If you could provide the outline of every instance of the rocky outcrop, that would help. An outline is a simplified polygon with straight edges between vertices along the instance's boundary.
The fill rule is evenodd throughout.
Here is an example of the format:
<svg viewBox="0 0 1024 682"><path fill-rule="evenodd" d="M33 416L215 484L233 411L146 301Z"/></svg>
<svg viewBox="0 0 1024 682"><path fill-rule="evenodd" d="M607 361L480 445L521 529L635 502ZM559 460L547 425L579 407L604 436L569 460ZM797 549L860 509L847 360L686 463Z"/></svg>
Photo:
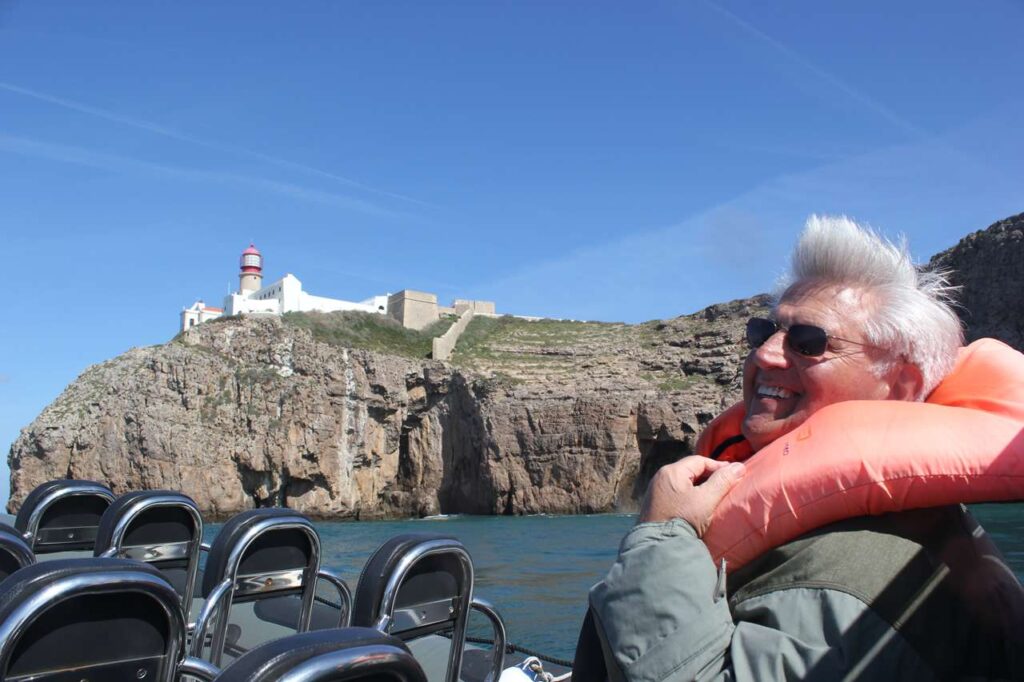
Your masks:
<svg viewBox="0 0 1024 682"><path fill-rule="evenodd" d="M117 492L135 489L170 488L188 492L208 513L225 514L256 506L284 504L313 514L347 516L437 512L430 489L440 486L440 461L412 467L401 445L418 437L432 423L419 415L430 412L449 378L444 368L318 343L306 331L289 329L275 319L251 319L201 326L164 346L135 350L86 371L16 440L11 453L12 508L41 480L66 476L104 481Z"/></svg>
<svg viewBox="0 0 1024 682"><path fill-rule="evenodd" d="M57 477L102 480L119 493L135 489L173 488L190 494L208 514L225 515L256 506L285 505L315 516L338 518L399 517L461 512L487 514L570 513L631 509L657 467L692 452L697 434L717 413L739 397L744 320L767 310L766 296L708 307L697 314L637 325L478 317L467 327L448 364L423 359L430 339L411 339L400 329L387 329L371 344L374 316L364 317L357 328L332 328L327 317L225 319L197 326L166 345L134 350L88 370L19 435L10 452L12 512L35 485ZM1024 214L971 235L932 261L955 272L969 337L994 336L1024 350ZM352 349L360 343L389 352Z"/></svg>
<svg viewBox="0 0 1024 682"><path fill-rule="evenodd" d="M337 518L399 517L461 512L491 514L595 512L630 507L656 465L692 451L695 433L725 404L737 396L742 319L765 305L763 298L712 307L694 316L636 326L544 321L477 320L491 339L486 353L458 353L453 365L337 346L314 337L308 329L274 318L227 319L194 327L169 344L132 351L87 370L19 436L10 453L12 510L42 481L63 477L100 480L119 493L136 489L170 488L187 492L210 515L221 516L257 506L285 505L315 516Z"/></svg>
<svg viewBox="0 0 1024 682"><path fill-rule="evenodd" d="M969 235L952 248L933 257L930 264L950 271L952 283L961 288L957 298L961 304L960 313L969 340L985 337L997 338L1020 350L1024 350L1024 212L998 222L986 229Z"/></svg>

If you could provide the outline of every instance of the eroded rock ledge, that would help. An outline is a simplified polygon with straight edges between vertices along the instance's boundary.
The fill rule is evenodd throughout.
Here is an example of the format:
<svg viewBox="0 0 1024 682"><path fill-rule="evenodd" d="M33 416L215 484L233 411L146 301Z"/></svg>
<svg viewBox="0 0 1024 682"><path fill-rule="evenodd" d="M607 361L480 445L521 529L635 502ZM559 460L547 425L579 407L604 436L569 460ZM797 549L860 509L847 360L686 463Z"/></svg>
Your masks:
<svg viewBox="0 0 1024 682"><path fill-rule="evenodd" d="M52 478L71 477L103 481L119 493L136 489L171 488L189 493L208 514L222 516L256 506L282 504L322 518L408 517L445 513L513 514L595 512L630 508L657 465L691 451L697 431L738 392L739 320L765 305L763 298L712 307L696 315L643 325L485 320L477 334L491 335L485 353L469 349L450 364L340 347L319 340L307 329L273 318L232 319L198 326L166 345L134 350L87 370L22 433L11 449L12 510L35 485Z"/></svg>

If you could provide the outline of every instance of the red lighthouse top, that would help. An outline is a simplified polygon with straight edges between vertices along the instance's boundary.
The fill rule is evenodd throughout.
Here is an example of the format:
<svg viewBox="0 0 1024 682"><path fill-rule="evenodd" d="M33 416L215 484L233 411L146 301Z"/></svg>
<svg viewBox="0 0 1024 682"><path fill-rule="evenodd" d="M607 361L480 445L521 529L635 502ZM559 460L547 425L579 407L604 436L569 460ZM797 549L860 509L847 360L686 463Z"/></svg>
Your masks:
<svg viewBox="0 0 1024 682"><path fill-rule="evenodd" d="M248 273L261 274L262 270L262 256L258 249L252 244L248 248L243 251L240 260L240 265L242 273Z"/></svg>

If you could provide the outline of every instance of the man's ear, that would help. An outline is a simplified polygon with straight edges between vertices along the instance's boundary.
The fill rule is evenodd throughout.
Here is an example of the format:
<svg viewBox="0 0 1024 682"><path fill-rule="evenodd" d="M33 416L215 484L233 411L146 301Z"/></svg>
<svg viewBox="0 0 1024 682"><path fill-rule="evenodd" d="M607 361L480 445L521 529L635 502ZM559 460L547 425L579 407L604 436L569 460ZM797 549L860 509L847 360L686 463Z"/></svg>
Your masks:
<svg viewBox="0 0 1024 682"><path fill-rule="evenodd" d="M923 376L921 370L914 364L904 361L894 371L893 379L890 388L889 400L915 401L922 400L927 396L921 395L923 388Z"/></svg>

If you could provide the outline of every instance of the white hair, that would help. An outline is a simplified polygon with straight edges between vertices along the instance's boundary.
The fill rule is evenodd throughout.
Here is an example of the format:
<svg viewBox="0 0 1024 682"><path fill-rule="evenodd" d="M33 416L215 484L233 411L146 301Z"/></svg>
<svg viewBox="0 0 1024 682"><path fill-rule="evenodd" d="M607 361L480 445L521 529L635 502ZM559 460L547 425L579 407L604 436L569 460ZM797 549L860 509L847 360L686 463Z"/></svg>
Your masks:
<svg viewBox="0 0 1024 682"><path fill-rule="evenodd" d="M963 344L963 330L955 312L952 295L957 289L949 284L947 272L916 267L911 259L905 238L896 243L844 216L813 216L809 218L792 255L790 272L782 283L780 300L795 287L809 284L838 285L862 292L861 300L868 303L864 332L865 340L916 366L922 373L923 387L918 399L923 400L953 368L958 350Z"/></svg>

